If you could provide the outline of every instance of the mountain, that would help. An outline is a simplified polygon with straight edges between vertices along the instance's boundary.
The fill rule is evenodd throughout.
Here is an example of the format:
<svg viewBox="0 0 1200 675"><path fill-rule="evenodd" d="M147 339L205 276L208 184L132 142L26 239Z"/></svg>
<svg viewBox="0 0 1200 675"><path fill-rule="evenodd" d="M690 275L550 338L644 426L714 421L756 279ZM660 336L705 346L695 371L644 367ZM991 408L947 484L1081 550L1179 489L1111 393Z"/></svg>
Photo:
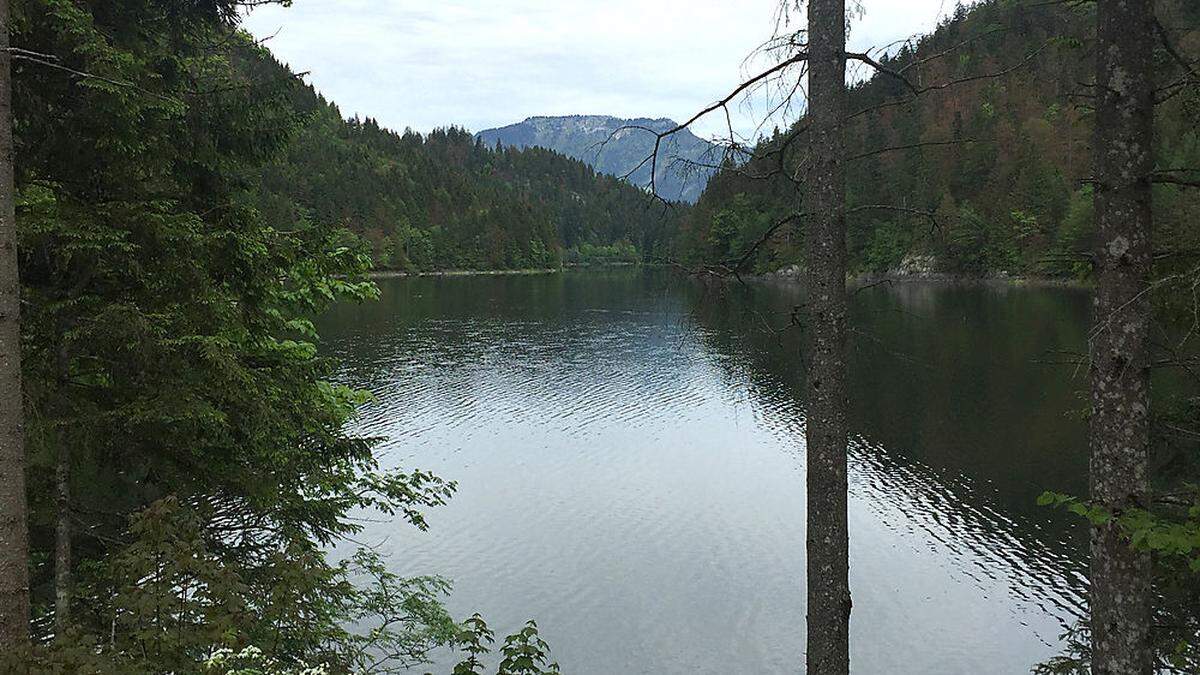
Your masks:
<svg viewBox="0 0 1200 675"><path fill-rule="evenodd" d="M624 177L650 155L654 146L655 134L648 130L660 133L676 126L676 122L666 118L652 119L644 118L628 119L596 115L574 115L557 117L530 117L520 123L479 132L476 137L491 148L498 144L508 147L520 148L540 146L583 161L605 174ZM697 164L718 164L721 157L720 148L684 130L665 139L661 148L655 180L658 194L668 200L694 203L703 191L714 170ZM649 187L651 167L648 161L629 176L631 183L643 187Z"/></svg>

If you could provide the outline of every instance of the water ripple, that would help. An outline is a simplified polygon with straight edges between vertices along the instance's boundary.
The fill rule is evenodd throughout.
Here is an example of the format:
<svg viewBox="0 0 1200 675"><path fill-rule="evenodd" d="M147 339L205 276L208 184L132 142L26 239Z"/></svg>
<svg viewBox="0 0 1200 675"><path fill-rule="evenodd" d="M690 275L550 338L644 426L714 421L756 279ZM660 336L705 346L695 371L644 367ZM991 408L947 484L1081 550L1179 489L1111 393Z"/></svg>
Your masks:
<svg viewBox="0 0 1200 675"><path fill-rule="evenodd" d="M421 534L396 523L371 523L363 536L384 541L400 573L443 573L457 582L449 606L460 615L481 609L500 632L536 616L566 673L667 673L793 672L804 645L804 413L796 394L802 369L787 342L755 343L732 312L658 278L635 272L622 276L387 281L383 304L337 315L324 328L328 352L343 362L338 379L375 392L354 426L358 433L382 438L386 464L431 468L461 484L453 503L428 515L432 530ZM864 434L853 439L850 458L854 663L863 672L1016 672L1054 653L1061 628L1081 616L1086 583L1077 540L1044 516L1010 508L1014 497L974 474L914 457L929 445L888 445ZM435 295L442 305L410 307L395 299ZM485 304L493 284L504 285L503 302ZM960 452L990 453L996 449L965 447Z"/></svg>

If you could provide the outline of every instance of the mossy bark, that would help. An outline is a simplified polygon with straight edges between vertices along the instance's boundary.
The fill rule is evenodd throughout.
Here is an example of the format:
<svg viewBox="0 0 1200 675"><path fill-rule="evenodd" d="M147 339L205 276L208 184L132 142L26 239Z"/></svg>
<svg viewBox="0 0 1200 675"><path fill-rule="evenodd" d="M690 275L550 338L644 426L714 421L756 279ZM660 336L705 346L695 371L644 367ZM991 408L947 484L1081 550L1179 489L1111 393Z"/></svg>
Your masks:
<svg viewBox="0 0 1200 675"><path fill-rule="evenodd" d="M29 615L28 542L25 482L25 450L20 337L20 289L15 215L14 156L11 89L10 19L9 0L0 0L0 646L7 648L28 641Z"/></svg>
<svg viewBox="0 0 1200 675"><path fill-rule="evenodd" d="M1152 248L1151 175L1153 170L1152 11L1150 0L1102 0L1097 3L1097 87L1095 141L1095 210L1099 237L1095 258L1096 290L1090 350L1091 415L1090 422L1090 486L1092 503L1112 513L1145 505L1149 494L1148 468L1150 393L1150 349ZM1151 673L1152 667L1149 637L1150 614L1150 561L1147 554L1135 551L1114 522L1092 527L1090 616L1093 647L1092 672L1098 675Z"/></svg>

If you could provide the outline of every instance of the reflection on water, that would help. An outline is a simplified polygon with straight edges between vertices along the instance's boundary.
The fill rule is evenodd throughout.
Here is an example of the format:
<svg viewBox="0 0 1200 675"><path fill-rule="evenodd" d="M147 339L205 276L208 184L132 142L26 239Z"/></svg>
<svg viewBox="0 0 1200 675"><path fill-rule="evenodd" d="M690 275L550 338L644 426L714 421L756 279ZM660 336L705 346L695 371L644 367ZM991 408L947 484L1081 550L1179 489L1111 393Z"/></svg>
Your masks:
<svg viewBox="0 0 1200 675"><path fill-rule="evenodd" d="M535 616L566 673L784 673L802 669L804 642L804 457L800 341L787 316L803 297L786 286L712 289L657 271L624 270L547 276L401 279L383 281L380 303L340 307L323 321L326 349L345 364L339 376L378 395L359 421L361 432L384 438L385 463L430 469L461 484L453 503L430 514L427 534L393 522L369 522L364 541L379 543L402 574L443 573L456 583L449 607L460 617L478 609L500 634ZM1083 491L1086 466L1077 392L1083 382L1068 369L1041 363L1052 352L1082 345L1088 299L1075 291L905 285L868 289L853 299L851 496L850 500L853 670L864 673L1018 673L1055 652L1058 633L1081 613L1084 589L1083 537L1071 520L1032 504L1043 488Z"/></svg>

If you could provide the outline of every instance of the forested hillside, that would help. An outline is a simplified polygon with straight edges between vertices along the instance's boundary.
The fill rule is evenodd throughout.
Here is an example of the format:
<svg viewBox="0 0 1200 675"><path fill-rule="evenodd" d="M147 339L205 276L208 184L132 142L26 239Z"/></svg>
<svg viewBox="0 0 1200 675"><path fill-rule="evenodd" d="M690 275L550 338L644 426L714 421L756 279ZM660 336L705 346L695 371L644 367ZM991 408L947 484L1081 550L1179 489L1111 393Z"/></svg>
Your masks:
<svg viewBox="0 0 1200 675"><path fill-rule="evenodd" d="M598 173L582 162L542 148L494 148L477 141L465 130L451 127L423 135L412 131L396 132L379 126L373 118L344 120L339 110L309 87L294 82L290 100L303 117L302 128L280 157L263 171L261 201L269 220L280 226L301 217L344 226L367 243L378 267L411 271L450 269L500 269L556 267L562 262L635 261L659 248L667 222L661 209L652 209L643 191L613 177ZM252 66L262 79L293 80L283 67L271 61Z"/></svg>
<svg viewBox="0 0 1200 675"><path fill-rule="evenodd" d="M1082 275L1084 255L1090 248L1093 234L1089 180L1091 124L1088 87L1093 67L1091 6L1068 3L1025 3L991 0L965 10L962 6L934 32L880 62L905 79L879 72L850 90L848 108L851 114L847 169L847 245L851 272L941 272L959 275ZM737 259L781 217L805 210L796 200L796 187L777 170L794 172L806 142L803 121L761 144L749 166L723 169L681 227L675 254L690 263ZM1160 169L1200 165L1200 103L1195 92L1177 88L1161 91L1157 134ZM1190 246L1200 212L1200 195L1161 184L1154 194L1159 239L1181 249ZM1162 22L1177 48L1194 57L1200 53L1200 34L1180 27L1195 26L1200 4L1192 2L1167 2ZM801 239L789 228L781 228L751 261L760 272L803 262ZM922 90L917 97L905 80Z"/></svg>

